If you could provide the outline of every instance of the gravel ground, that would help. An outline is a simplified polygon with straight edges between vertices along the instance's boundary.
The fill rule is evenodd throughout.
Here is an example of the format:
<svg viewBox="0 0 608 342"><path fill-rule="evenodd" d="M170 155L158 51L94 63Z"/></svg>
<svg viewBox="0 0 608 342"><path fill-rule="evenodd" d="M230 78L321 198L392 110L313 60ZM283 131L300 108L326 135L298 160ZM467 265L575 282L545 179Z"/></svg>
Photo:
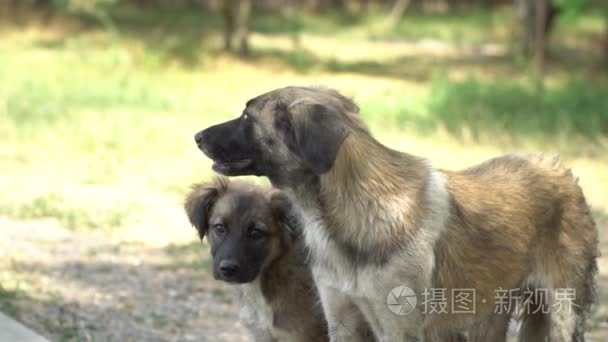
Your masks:
<svg viewBox="0 0 608 342"><path fill-rule="evenodd" d="M237 318L237 306L236 288L214 281L208 271L208 251L195 239L193 231L190 238L162 245L148 243L142 230L127 239L112 234L96 232L75 232L64 229L55 220L16 221L0 217L0 284L9 284L0 294L0 308L53 341L240 341L245 341L245 333ZM590 323L589 341L608 341L608 260L604 256L600 261L600 302ZM605 255L608 250L605 222L602 226L602 249ZM132 237L138 234L143 237L139 240Z"/></svg>
<svg viewBox="0 0 608 342"><path fill-rule="evenodd" d="M0 279L18 281L20 290L3 300L3 310L53 341L71 340L96 341L244 341L244 331L237 319L236 289L213 280L207 271L206 250L193 238L191 243L152 247L142 243L121 241L99 232L73 232L64 229L53 220L20 222L0 218L0 271Z"/></svg>

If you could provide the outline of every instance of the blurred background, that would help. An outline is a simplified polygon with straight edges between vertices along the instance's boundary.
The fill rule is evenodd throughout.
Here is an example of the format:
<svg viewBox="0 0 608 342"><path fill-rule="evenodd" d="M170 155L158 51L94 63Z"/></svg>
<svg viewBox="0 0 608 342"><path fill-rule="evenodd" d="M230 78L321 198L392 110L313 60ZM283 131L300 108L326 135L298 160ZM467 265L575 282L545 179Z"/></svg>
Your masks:
<svg viewBox="0 0 608 342"><path fill-rule="evenodd" d="M239 115L248 99L275 88L290 85L325 85L356 99L373 133L386 145L431 159L440 168L461 169L502 153L518 151L558 152L580 179L600 229L602 251L608 252L608 2L604 0L171 0L0 0L0 309L53 341L241 341L244 333L237 319L235 289L212 280L206 243L199 243L180 206L190 184L212 178L210 163L196 147L192 137L198 130ZM608 340L608 258L600 257L600 298L589 324L591 341Z"/></svg>

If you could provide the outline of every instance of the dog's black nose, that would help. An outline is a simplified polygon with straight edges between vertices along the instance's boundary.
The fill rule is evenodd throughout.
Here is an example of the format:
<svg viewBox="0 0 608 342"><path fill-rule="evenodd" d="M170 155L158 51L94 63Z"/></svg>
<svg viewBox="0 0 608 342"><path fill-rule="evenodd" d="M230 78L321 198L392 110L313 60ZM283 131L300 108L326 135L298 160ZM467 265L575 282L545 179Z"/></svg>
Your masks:
<svg viewBox="0 0 608 342"><path fill-rule="evenodd" d="M198 145L202 140L203 136L202 131L201 131L197 133L194 138L195 138L195 141Z"/></svg>
<svg viewBox="0 0 608 342"><path fill-rule="evenodd" d="M239 269L239 265L237 262L229 260L224 260L220 262L220 270L223 276L228 277L232 276L237 273Z"/></svg>

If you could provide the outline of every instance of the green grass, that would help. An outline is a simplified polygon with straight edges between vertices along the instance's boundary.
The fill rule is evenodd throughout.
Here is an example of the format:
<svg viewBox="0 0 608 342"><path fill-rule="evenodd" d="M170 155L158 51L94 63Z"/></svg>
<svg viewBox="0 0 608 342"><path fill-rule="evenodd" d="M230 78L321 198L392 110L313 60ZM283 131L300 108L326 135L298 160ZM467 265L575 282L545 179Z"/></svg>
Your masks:
<svg viewBox="0 0 608 342"><path fill-rule="evenodd" d="M496 136L503 132L508 132L513 135L541 140L565 140L576 137L586 138L593 142L595 138L608 136L608 99L605 95L608 88L608 83L600 82L593 84L580 80L574 80L558 86L549 86L541 96L530 84L519 82L485 82L474 79L457 82L441 79L435 81L432 87L433 96L429 101L429 110L432 114L429 119L442 124L455 134L459 134L464 126L469 129L477 139L482 135Z"/></svg>
<svg viewBox="0 0 608 342"><path fill-rule="evenodd" d="M0 311L4 312L9 315L13 317L19 317L19 309L15 302L19 297L23 293L18 289L4 288L0 282Z"/></svg>
<svg viewBox="0 0 608 342"><path fill-rule="evenodd" d="M111 230L124 226L138 212L133 207L125 205L107 208L96 206L91 203L71 203L56 193L49 193L35 197L28 201L21 202L3 203L0 207L0 215L23 219L35 219L53 217L57 219L64 227L74 230L92 229Z"/></svg>
<svg viewBox="0 0 608 342"><path fill-rule="evenodd" d="M430 14L422 15L419 13L408 13L399 24L390 31L382 32L381 37L389 37L395 39L434 39L462 43L481 43L501 39L509 38L509 28L513 23L515 19L510 11L491 11L478 9L469 10L465 13L453 14ZM384 18L380 17L379 21Z"/></svg>
<svg viewBox="0 0 608 342"><path fill-rule="evenodd" d="M458 56L428 57L425 51L410 55L417 46L399 45L404 41L433 37L447 44L501 40L511 18L508 13L479 11L457 16L431 16L407 15L392 33L379 30L380 16L301 15L294 18L264 15L255 17L251 26L256 33L251 60L241 60L230 54L221 54L220 22L216 16L185 11L136 11L126 8L111 13L116 30L113 34L93 24L77 34L44 27L38 32L22 33L15 28L0 46L0 214L21 218L54 217L70 229L105 229L127 225L146 213L146 197L162 193L183 194L190 183L210 176L209 163L195 147L191 137L201 128L237 116L247 99L267 90L290 84L310 85L321 84L339 89L359 102L365 120L380 137L411 137L451 148L462 143L462 135L473 136L469 143L507 150L525 148L557 150L572 156L605 155L608 126L607 78L602 76L592 58L589 62L550 59L546 94L537 97L528 76L528 69L509 55L498 57ZM601 32L595 15L580 18L556 45L565 44L572 36ZM294 46L293 33L302 34L302 47ZM73 195L68 188L89 189L82 195ZM106 197L99 194L107 192L114 194Z"/></svg>
<svg viewBox="0 0 608 342"><path fill-rule="evenodd" d="M207 244L203 244L199 241L186 244L171 244L165 247L166 254L175 261L171 264L172 268L184 267L190 269L206 272L210 269L212 260L210 254L209 249Z"/></svg>

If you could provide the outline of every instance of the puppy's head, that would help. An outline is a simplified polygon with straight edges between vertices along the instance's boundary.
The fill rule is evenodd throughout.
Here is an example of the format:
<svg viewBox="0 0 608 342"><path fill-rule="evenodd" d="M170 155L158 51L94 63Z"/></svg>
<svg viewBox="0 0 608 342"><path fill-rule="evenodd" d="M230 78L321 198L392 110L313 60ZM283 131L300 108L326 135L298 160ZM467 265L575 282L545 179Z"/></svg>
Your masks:
<svg viewBox="0 0 608 342"><path fill-rule="evenodd" d="M195 226L201 239L206 236L210 245L213 262L213 274L216 279L232 283L245 283L253 281L262 270L288 250L297 234L296 220L294 218L291 203L285 194L276 190L266 190L248 183L229 182L226 178L218 178L212 182L194 186L185 203L185 209L191 223Z"/></svg>
<svg viewBox="0 0 608 342"><path fill-rule="evenodd" d="M335 91L322 88L288 87L275 90L248 101L242 114L236 119L210 127L196 134L195 139L198 146L206 155L214 161L213 170L226 175L263 175L269 177L273 183L279 183L284 178L305 173L319 176L331 169L341 145L348 134L354 130L367 130L358 118L358 108L352 101Z"/></svg>

